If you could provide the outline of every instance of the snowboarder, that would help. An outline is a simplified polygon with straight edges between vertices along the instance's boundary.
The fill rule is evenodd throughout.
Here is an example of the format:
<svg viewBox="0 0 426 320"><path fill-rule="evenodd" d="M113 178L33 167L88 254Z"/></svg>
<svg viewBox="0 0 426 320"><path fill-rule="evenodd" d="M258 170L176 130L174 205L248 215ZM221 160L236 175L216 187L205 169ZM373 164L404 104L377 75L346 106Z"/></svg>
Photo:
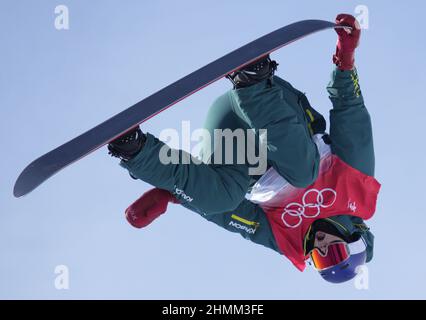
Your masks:
<svg viewBox="0 0 426 320"><path fill-rule="evenodd" d="M267 129L268 170L261 176L248 175L249 164L216 164L212 154L203 155L203 164L162 164L159 158L160 149L169 147L152 135L137 128L110 143L108 147L110 154L121 159L121 166L127 169L133 178L142 180L157 187L145 193L126 210L126 217L130 224L138 228L145 227L166 211L169 202L178 203L230 231L239 233L245 238L270 248L285 256L302 272L308 259L322 277L329 282L338 283L350 280L356 276L358 268L372 259L374 238L364 221L373 216L380 185L374 178L374 154L371 121L362 96L354 63L355 50L358 45L361 31L356 19L352 15L342 14L336 17L337 25L349 27L336 30L338 37L337 48L332 60L336 64L328 90L333 107L330 113L330 134L325 133L326 123L321 114L311 107L305 95L274 74L278 65L267 56L229 75L234 87L216 100L210 108L205 126L212 134L215 129ZM187 155L185 151L172 149L182 158Z"/></svg>

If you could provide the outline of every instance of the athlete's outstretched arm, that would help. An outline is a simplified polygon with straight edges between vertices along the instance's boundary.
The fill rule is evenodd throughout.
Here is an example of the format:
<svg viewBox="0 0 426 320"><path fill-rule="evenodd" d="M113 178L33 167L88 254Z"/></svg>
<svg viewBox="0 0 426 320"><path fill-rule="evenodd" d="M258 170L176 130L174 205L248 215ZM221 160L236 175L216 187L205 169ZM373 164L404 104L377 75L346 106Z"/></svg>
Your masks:
<svg viewBox="0 0 426 320"><path fill-rule="evenodd" d="M259 244L280 252L275 241L269 222L264 212L261 207L245 199L233 210L227 211L215 214L206 214L186 201L181 202L184 207L197 213L207 220L212 222L229 231L241 234L245 238ZM178 199L168 191L163 189L154 188L146 192L126 209L126 220L133 226L137 228L143 228L147 226L161 215L167 212L169 203L181 203Z"/></svg>
<svg viewBox="0 0 426 320"><path fill-rule="evenodd" d="M233 210L220 213L207 215L192 207L190 205L184 204L185 207L197 213L204 218L231 232L238 233L246 239L258 244L260 244L281 253L277 245L269 222L265 213L259 205L253 203L246 199L244 199L238 207Z"/></svg>
<svg viewBox="0 0 426 320"><path fill-rule="evenodd" d="M332 141L331 148L333 153L337 155L348 164L364 173L373 177L375 162L372 127L370 116L368 111L364 104L364 100L360 89L358 77L356 69L343 71L337 69L333 71L331 83L327 87L334 108L330 112L330 137Z"/></svg>
<svg viewBox="0 0 426 320"><path fill-rule="evenodd" d="M346 14L339 14L336 19L336 24L342 27L349 27L347 28L337 28L338 40L335 54L333 60L337 67L333 72L331 81L327 88L334 108L330 112L330 136L332 141L331 150L348 164L366 174L372 176L374 175L374 166L375 164L372 128L370 116L364 104L364 100L361 91L357 71L355 67L355 51L359 44L359 40L361 35L361 27L354 16Z"/></svg>

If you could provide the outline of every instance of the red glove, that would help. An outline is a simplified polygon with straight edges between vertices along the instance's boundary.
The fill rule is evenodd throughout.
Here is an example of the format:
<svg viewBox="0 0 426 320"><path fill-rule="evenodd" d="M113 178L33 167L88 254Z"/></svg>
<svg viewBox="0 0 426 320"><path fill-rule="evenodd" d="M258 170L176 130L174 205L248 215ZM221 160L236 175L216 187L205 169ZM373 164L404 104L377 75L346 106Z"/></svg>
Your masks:
<svg viewBox="0 0 426 320"><path fill-rule="evenodd" d="M354 62L355 50L358 46L361 33L361 29L359 24L355 17L351 15L347 14L339 14L336 18L336 24L339 26L347 26L352 28L352 30L343 28L337 28L335 29L338 35L338 39L337 44L336 53L333 57L333 62L337 65L340 70L352 70L354 67Z"/></svg>
<svg viewBox="0 0 426 320"><path fill-rule="evenodd" d="M145 227L162 214L166 212L167 208L169 202L179 203L177 199L168 191L156 188L154 188L146 192L137 200L127 208L125 212L126 218L129 223L136 228L141 228Z"/></svg>

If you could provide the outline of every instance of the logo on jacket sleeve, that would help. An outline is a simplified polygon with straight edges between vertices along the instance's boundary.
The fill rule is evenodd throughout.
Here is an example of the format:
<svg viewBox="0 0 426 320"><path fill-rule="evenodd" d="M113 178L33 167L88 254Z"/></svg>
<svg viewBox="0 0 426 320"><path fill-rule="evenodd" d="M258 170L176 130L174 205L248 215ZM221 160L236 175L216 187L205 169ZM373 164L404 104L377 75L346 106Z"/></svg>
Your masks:
<svg viewBox="0 0 426 320"><path fill-rule="evenodd" d="M184 190L180 189L175 186L174 189L175 187L174 193L175 195L180 196L180 198L186 201L187 202L192 202L193 200L193 198L189 196L186 194L185 194Z"/></svg>
<svg viewBox="0 0 426 320"><path fill-rule="evenodd" d="M260 225L259 223L254 221L250 221L234 214L232 214L231 217L233 220L230 221L228 225L237 229L240 230L244 231L249 234L254 234L259 226ZM235 220L237 221L232 221Z"/></svg>

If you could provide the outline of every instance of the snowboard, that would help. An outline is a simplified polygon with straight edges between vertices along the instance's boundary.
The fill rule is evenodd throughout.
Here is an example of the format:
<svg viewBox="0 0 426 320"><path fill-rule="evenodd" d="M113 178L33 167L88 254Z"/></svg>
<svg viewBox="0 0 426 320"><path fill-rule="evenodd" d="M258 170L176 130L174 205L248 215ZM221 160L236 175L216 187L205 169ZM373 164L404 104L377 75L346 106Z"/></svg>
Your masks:
<svg viewBox="0 0 426 320"><path fill-rule="evenodd" d="M75 162L101 147L145 121L201 89L252 62L280 48L306 36L319 31L336 27L334 23L321 20L304 20L285 26L255 40L208 64L153 94L95 127L40 157L29 164L22 172L15 183L13 193L15 197L20 197L29 193L55 174L69 165Z"/></svg>

